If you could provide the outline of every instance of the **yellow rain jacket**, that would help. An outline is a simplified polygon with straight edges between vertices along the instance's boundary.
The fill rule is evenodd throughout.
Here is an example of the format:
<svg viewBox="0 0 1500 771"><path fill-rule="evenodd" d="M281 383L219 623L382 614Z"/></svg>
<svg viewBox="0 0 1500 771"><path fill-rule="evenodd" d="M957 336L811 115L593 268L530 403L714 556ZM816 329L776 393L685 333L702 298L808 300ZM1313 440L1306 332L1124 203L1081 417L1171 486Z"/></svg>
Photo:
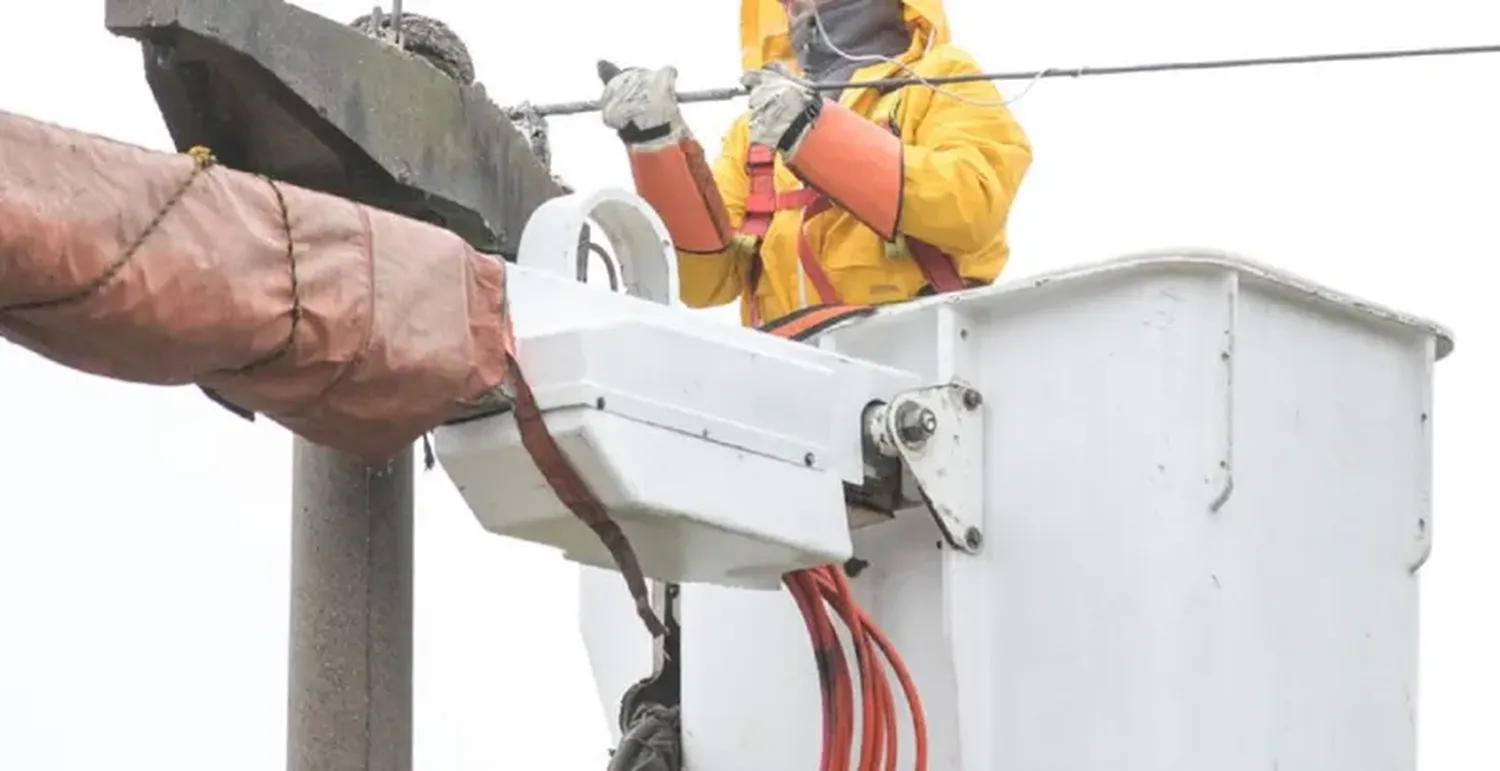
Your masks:
<svg viewBox="0 0 1500 771"><path fill-rule="evenodd" d="M1009 258L1005 224L1018 187L1032 160L1030 143L991 83L974 82L939 86L953 97L919 84L882 94L870 88L843 92L840 103L868 118L898 127L906 149L900 231L949 252L964 279L992 282ZM678 254L682 302L692 307L713 307L740 299L742 324L751 319L749 302L759 303L760 318L766 322L818 301L818 293L799 271L797 242L801 219L799 211L782 211L775 215L760 251L765 270L753 299L745 297L753 255L735 247L716 254ZM911 300L926 284L920 269L910 256L887 256L886 242L848 213L837 209L808 220L808 240L843 303L874 304ZM911 48L898 59L921 77L930 78L981 72L973 58L949 44L949 30L940 0L905 0L907 23L914 33ZM742 64L747 72L779 60L797 71L780 0L741 0ZM712 171L735 228L742 224L747 187L748 114L740 117L727 132ZM887 62L858 69L851 80L908 76L912 73ZM796 190L802 183L777 160L776 190Z"/></svg>

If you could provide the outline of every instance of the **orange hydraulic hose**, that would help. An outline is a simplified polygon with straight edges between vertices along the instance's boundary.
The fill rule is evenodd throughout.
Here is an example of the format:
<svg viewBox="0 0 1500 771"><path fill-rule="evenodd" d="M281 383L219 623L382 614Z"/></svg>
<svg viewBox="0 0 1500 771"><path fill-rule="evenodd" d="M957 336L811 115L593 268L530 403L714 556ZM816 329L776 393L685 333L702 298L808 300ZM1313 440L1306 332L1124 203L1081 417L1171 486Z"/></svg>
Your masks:
<svg viewBox="0 0 1500 771"><path fill-rule="evenodd" d="M916 745L915 770L926 771L928 760L927 729L923 708L916 687L893 645L853 597L852 587L839 567L827 566L790 573L784 579L803 617L813 643L822 689L824 723L821 771L849 771L853 744L853 686L844 649L826 610L830 607L849 632L859 668L862 728L858 771L895 771L899 753L896 709L888 675L878 658L884 658L900 684L911 714Z"/></svg>
<svg viewBox="0 0 1500 771"><path fill-rule="evenodd" d="M840 571L831 568L822 570L815 576L823 597L833 607L849 630L855 647L867 653L864 657L866 664L861 671L862 700L864 708L864 741L860 758L859 771L880 771L882 757L889 743L884 741L887 724L894 723L886 717L890 708L884 692L888 692L888 685L882 673L878 677L874 657L867 654L871 647L862 614L852 598L852 589Z"/></svg>
<svg viewBox="0 0 1500 771"><path fill-rule="evenodd" d="M927 726L923 707L914 682L891 642L881 630L870 622L867 628L869 633L890 664L900 683L908 704L912 719L916 749L914 768L918 771L926 771L928 764Z"/></svg>
<svg viewBox="0 0 1500 771"><path fill-rule="evenodd" d="M852 721L852 685L842 644L827 616L816 581L811 573L805 571L788 576L795 594L803 596L799 603L805 602L811 613L806 619L820 672L827 672L827 677L821 677L824 701L827 706L824 734L824 771L843 771L849 768L853 729Z"/></svg>
<svg viewBox="0 0 1500 771"><path fill-rule="evenodd" d="M820 582L820 590L824 598L834 609L846 627L850 630L860 674L861 691L863 740L860 746L860 767L863 771L876 755L882 738L883 722L878 722L880 706L876 662L868 635L860 633L857 611L851 591L846 582L829 587L823 582L830 578L842 578L842 575L826 569L814 579Z"/></svg>
<svg viewBox="0 0 1500 771"><path fill-rule="evenodd" d="M820 684L822 715L822 735L821 754L819 766L820 771L828 771L831 767L830 753L834 743L832 739L833 717L832 690L832 674L824 657L815 655ZM810 638L816 641L817 635L816 610L802 580L805 576L798 574L788 574L784 579L784 583L795 601L802 616Z"/></svg>
<svg viewBox="0 0 1500 771"><path fill-rule="evenodd" d="M861 677L864 740L861 751L859 771L878 771L884 746L886 700L882 698L882 690L889 689L884 674L879 668L870 639L860 623L860 613L852 595L852 589L837 570L827 570L824 576L833 579L833 585L824 587L825 596L835 608L847 628L851 630L851 636L862 660Z"/></svg>

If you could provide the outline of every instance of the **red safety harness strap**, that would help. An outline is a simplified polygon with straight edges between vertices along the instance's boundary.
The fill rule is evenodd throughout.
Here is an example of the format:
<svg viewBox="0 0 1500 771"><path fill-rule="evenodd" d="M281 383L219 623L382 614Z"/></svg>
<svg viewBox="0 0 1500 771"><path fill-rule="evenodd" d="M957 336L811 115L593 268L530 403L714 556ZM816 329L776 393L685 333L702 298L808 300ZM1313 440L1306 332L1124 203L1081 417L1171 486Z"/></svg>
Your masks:
<svg viewBox="0 0 1500 771"><path fill-rule="evenodd" d="M937 293L941 294L963 290L969 286L957 271L951 256L929 243L909 237L904 238L908 250L924 276L927 283Z"/></svg>
<svg viewBox="0 0 1500 771"><path fill-rule="evenodd" d="M739 230L741 234L760 238L765 236L776 213L785 210L802 209L821 197L815 190L801 189L777 193L775 189L775 150L765 145L753 144L749 148L746 162L748 181L744 220Z"/></svg>
<svg viewBox="0 0 1500 771"><path fill-rule="evenodd" d="M801 218L798 237L798 258L803 272L816 291L821 306L839 305L841 301L831 281L814 253L806 232L807 222L834 207L832 201L815 190L805 188L783 192L775 190L775 150L767 145L751 144L747 150L746 167L748 182L744 217L738 233L754 240L754 250L747 275L746 290L751 326L762 327L756 294L764 272L760 251L761 242L778 212L801 209ZM910 237L904 237L907 249L933 291L940 294L958 291L969 287L958 272L950 255L930 244Z"/></svg>
<svg viewBox="0 0 1500 771"><path fill-rule="evenodd" d="M798 258L805 275L814 288L822 304L836 304L840 302L837 292L813 251L807 235L807 223L815 217L832 209L834 204L827 198L820 196L803 208L798 237Z"/></svg>
<svg viewBox="0 0 1500 771"><path fill-rule="evenodd" d="M777 212L791 210L805 210L818 201L822 196L812 189L801 189L777 193L775 186L775 150L767 145L751 144L748 149L746 163L748 183L744 218L738 233L754 240L754 250L750 262L746 283L751 325L759 327L761 320L756 295L764 270L760 252L761 243Z"/></svg>

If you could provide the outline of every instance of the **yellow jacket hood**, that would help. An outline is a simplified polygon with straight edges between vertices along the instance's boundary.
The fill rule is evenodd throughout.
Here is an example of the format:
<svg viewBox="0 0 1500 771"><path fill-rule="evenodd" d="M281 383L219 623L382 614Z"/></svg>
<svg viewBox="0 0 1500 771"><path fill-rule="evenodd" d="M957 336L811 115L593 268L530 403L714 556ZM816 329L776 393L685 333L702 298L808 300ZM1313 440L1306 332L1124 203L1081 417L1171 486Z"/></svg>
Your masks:
<svg viewBox="0 0 1500 771"><path fill-rule="evenodd" d="M742 68L746 71L757 70L772 62L793 62L795 58L792 52L786 15L780 0L741 0L740 34L741 38ZM903 0L907 23L923 46L947 43L951 36L941 0Z"/></svg>
<svg viewBox="0 0 1500 771"><path fill-rule="evenodd" d="M890 127L902 139L898 228L902 236L930 244L946 252L965 281L991 283L1008 261L1007 221L1013 200L1031 162L1031 145L992 83L978 79L944 86L940 92L931 88L846 91L845 107L878 124ZM688 307L705 308L740 301L742 323L776 319L818 300L818 291L800 269L801 240L805 237L840 302L859 305L899 302L918 296L929 282L915 260L901 257L903 248L839 208L809 219L797 210L778 211L760 238L739 240L717 253L678 252L680 297ZM978 62L951 44L944 9L938 0L903 0L907 24L913 31L912 43L902 60L910 74L931 80L980 73ZM786 17L780 0L741 0L742 61L748 71L773 62L795 65ZM749 113L742 113L726 133L711 172L733 228L742 227L750 192L745 163L749 144ZM778 159L774 185L779 192L804 188L804 182ZM895 68L873 66L862 71L867 74Z"/></svg>

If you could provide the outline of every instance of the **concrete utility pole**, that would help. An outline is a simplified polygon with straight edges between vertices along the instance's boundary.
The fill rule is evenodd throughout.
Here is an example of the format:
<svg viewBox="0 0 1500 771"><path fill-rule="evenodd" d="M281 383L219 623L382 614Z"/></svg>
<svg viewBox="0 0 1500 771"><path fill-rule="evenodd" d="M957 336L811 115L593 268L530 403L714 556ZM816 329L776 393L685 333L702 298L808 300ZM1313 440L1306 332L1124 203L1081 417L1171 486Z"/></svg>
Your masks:
<svg viewBox="0 0 1500 771"><path fill-rule="evenodd" d="M358 769L372 771L409 771L412 766L413 584L413 456L409 449L382 469L300 439L295 440L293 509L288 751L288 770Z"/></svg>
<svg viewBox="0 0 1500 771"><path fill-rule="evenodd" d="M463 46L441 23L403 12L400 38L428 35L421 48L460 56L465 61L423 61L391 44L368 16L356 22L371 35L278 0L106 0L106 26L116 34L141 40L148 81L179 151L199 144L211 147L222 164L377 206L449 228L478 249L513 259L523 225L541 203L563 192L510 121L476 83ZM288 771L410 771L412 765L413 467L410 449L389 463L374 466L298 439L295 445L288 749Z"/></svg>

